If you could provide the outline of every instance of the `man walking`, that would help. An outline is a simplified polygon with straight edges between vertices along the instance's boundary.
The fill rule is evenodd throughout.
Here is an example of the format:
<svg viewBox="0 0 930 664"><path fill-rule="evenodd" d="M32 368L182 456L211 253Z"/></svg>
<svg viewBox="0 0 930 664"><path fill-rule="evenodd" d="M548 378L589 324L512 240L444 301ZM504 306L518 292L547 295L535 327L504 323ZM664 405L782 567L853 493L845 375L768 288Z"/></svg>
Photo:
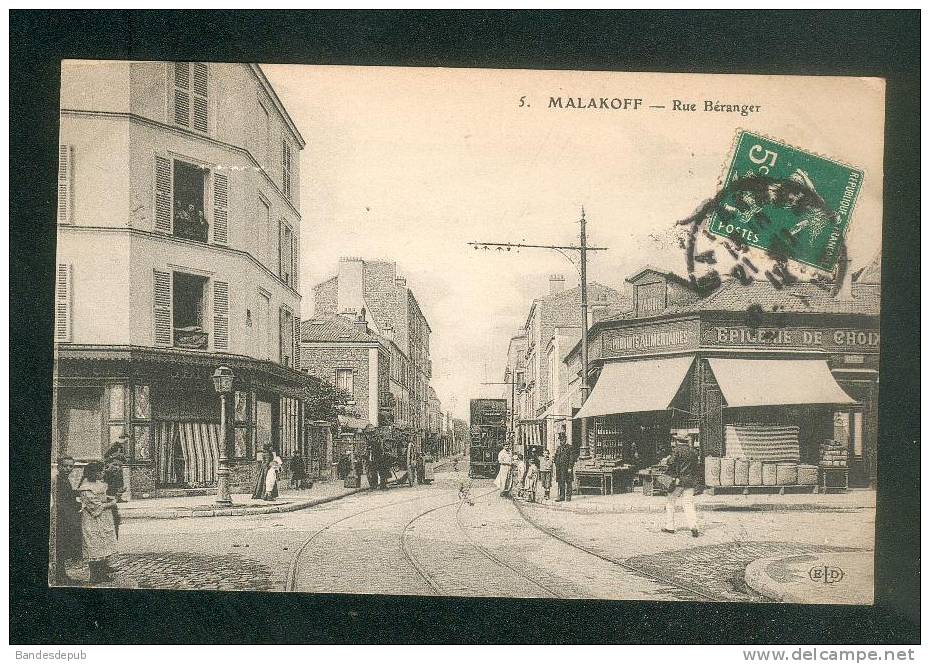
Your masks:
<svg viewBox="0 0 930 664"><path fill-rule="evenodd" d="M666 515L666 525L662 532L675 534L675 518L676 502L680 499L687 525L690 529L693 537L698 537L699 533L697 529L694 495L699 463L699 459L688 437L675 435L673 439L674 447L672 453L668 458L668 474L675 479L675 485L669 489L667 494Z"/></svg>
<svg viewBox="0 0 930 664"><path fill-rule="evenodd" d="M81 505L69 477L75 466L74 459L68 455L58 459L55 492L54 496L55 500L56 527L55 532L55 567L56 581L60 586L76 582L67 575L66 561L71 560L78 560L82 557Z"/></svg>
<svg viewBox="0 0 930 664"><path fill-rule="evenodd" d="M555 502L566 501L571 501L573 476L573 468L575 461L575 455L572 446L568 444L565 432L561 431L558 435L559 441L559 445L556 451L554 459L554 464L558 486L558 497Z"/></svg>

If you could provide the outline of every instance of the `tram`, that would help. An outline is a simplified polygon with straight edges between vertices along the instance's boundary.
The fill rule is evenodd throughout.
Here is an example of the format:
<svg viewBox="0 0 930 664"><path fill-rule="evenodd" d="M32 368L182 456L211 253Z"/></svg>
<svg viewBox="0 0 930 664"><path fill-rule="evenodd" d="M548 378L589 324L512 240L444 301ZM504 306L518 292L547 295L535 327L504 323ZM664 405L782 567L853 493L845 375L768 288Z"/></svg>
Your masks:
<svg viewBox="0 0 930 664"><path fill-rule="evenodd" d="M494 478L498 470L497 456L506 441L507 431L507 399L471 399L470 404L470 455L469 478Z"/></svg>

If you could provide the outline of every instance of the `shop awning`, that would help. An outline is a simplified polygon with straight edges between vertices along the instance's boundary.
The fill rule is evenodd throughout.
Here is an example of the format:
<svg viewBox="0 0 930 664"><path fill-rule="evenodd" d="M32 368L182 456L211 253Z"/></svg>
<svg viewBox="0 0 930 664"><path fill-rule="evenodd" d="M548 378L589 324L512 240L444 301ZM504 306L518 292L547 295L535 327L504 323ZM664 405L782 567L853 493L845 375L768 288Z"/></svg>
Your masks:
<svg viewBox="0 0 930 664"><path fill-rule="evenodd" d="M628 413L664 410L668 408L693 363L693 356L605 363L594 389L574 419L589 417Z"/></svg>
<svg viewBox="0 0 930 664"><path fill-rule="evenodd" d="M838 404L845 405L858 403L845 393L835 380L825 360L745 359L727 359L713 358L708 360L712 371L721 389L727 406L735 407L815 404Z"/></svg>

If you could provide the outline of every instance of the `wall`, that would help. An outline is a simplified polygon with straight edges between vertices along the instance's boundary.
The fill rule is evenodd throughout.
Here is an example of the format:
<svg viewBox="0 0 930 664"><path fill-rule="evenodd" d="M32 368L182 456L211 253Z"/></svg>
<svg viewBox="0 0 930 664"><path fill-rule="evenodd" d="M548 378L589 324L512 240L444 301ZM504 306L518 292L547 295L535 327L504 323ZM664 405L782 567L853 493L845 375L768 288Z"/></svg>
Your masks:
<svg viewBox="0 0 930 664"><path fill-rule="evenodd" d="M301 349L301 369L327 382L335 385L335 369L352 369L354 392L352 396L360 417L374 423L377 413L371 413L369 400L370 388L369 367L370 359L368 347L320 348L310 347L303 345Z"/></svg>

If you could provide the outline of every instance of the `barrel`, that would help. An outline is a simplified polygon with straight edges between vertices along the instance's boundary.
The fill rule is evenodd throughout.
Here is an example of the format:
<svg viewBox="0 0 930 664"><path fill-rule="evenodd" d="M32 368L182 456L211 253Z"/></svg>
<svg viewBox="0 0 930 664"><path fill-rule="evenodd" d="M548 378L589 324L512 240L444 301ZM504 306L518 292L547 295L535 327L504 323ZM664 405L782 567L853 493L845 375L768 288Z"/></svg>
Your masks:
<svg viewBox="0 0 930 664"><path fill-rule="evenodd" d="M765 486L775 486L777 483L777 464L773 463L762 463L762 484Z"/></svg>
<svg viewBox="0 0 930 664"><path fill-rule="evenodd" d="M720 486L720 477L721 459L718 457L705 457L705 484L708 486Z"/></svg>
<svg viewBox="0 0 930 664"><path fill-rule="evenodd" d="M735 461L734 476L734 486L745 486L749 485L749 468L750 462L746 459L738 459Z"/></svg>
<svg viewBox="0 0 930 664"><path fill-rule="evenodd" d="M720 472L720 486L734 486L735 459L725 457L721 459Z"/></svg>
<svg viewBox="0 0 930 664"><path fill-rule="evenodd" d="M762 486L763 482L762 473L763 462L759 461L750 461L748 471L748 482L749 486Z"/></svg>
<svg viewBox="0 0 930 664"><path fill-rule="evenodd" d="M789 462L785 463L778 463L776 466L776 485L783 486L794 485L798 483L798 464Z"/></svg>
<svg viewBox="0 0 930 664"><path fill-rule="evenodd" d="M807 464L800 464L798 467L798 485L813 486L817 484L818 478L818 466Z"/></svg>

